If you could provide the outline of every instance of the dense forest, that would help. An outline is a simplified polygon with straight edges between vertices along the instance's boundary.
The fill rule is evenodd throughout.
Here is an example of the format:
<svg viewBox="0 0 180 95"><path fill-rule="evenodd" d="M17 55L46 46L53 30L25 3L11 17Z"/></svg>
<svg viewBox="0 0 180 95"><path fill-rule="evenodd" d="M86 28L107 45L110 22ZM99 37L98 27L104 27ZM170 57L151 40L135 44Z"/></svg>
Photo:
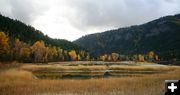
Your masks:
<svg viewBox="0 0 180 95"><path fill-rule="evenodd" d="M138 54L147 55L148 52L153 51L158 55L160 59L165 60L180 59L180 14L177 15L162 17L153 21L140 25L133 26L129 27L116 29L114 30L106 31L101 33L97 33L84 36L73 42L87 49L97 56L105 54L111 54L113 51L122 55L133 55Z"/></svg>

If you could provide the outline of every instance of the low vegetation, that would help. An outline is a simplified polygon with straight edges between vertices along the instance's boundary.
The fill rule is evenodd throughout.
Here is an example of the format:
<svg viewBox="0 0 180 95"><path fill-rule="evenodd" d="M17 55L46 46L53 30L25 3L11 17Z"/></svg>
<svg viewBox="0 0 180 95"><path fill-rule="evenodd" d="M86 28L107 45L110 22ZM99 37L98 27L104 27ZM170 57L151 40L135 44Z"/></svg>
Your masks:
<svg viewBox="0 0 180 95"><path fill-rule="evenodd" d="M171 79L180 79L180 67L170 66L166 67L166 69L164 68L154 67L150 67L154 69L170 70L169 72L160 74L154 74L146 76L140 77L133 77L111 78L106 78L94 79L80 80L68 79L64 80L58 79L60 80L46 79L39 79L35 78L33 74L28 70L25 69L27 69L48 68L48 67L53 68L53 67L46 65L35 65L24 64L20 65L17 65L8 69L1 70L0 73L0 94L3 95L15 95L68 95L163 95L164 91L164 80ZM69 68L67 67L59 67L61 66L55 67L54 65L54 68L62 69L67 68L65 69L90 68L102 69L106 68L102 66L94 67L86 66L88 67L81 66L75 67L77 68L70 66ZM129 69L128 66L123 66L122 68L115 66L110 67L113 69L120 69L124 68ZM139 70L139 69L143 70L142 69L139 65L139 67L130 68L132 69ZM3 68L7 68L5 64Z"/></svg>
<svg viewBox="0 0 180 95"><path fill-rule="evenodd" d="M52 70L57 70L61 71L66 70L79 70L86 71L90 70L88 71L99 70L107 70L105 69L112 70L121 70L136 71L172 71L180 67L174 66L138 66L134 65L136 66L120 65L112 65L108 66L104 65L98 65L86 66L82 65L72 66L56 65L42 65L30 64L26 64L22 66L21 69L26 70L32 71L43 70L47 70L45 71Z"/></svg>
<svg viewBox="0 0 180 95"><path fill-rule="evenodd" d="M172 71L177 69L178 68L180 67L173 66L167 67L169 66L112 66L111 65L110 70L123 70L136 71Z"/></svg>
<svg viewBox="0 0 180 95"><path fill-rule="evenodd" d="M60 66L48 65L31 65L33 64L29 65L31 64L27 64L23 66L22 65L21 69L26 70L32 71L43 70L47 71L50 70L60 70L58 71L65 70L80 70L84 71L93 70L105 70L106 68L106 66L105 65L99 66L84 66L80 65L76 66L66 66L58 65Z"/></svg>

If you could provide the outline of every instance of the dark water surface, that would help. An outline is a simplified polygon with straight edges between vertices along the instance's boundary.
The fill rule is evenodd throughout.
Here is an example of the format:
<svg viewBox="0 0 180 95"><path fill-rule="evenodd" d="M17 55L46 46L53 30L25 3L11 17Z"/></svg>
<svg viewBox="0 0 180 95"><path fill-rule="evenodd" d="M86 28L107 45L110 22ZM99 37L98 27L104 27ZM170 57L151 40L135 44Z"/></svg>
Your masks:
<svg viewBox="0 0 180 95"><path fill-rule="evenodd" d="M90 79L105 78L111 78L115 77L113 78L129 77L141 77L145 75L152 74L160 73L164 73L166 72L158 71L133 71L117 70L108 70L110 71L106 70L108 71L46 71L48 72L44 71L37 71L33 72L34 76L39 79Z"/></svg>

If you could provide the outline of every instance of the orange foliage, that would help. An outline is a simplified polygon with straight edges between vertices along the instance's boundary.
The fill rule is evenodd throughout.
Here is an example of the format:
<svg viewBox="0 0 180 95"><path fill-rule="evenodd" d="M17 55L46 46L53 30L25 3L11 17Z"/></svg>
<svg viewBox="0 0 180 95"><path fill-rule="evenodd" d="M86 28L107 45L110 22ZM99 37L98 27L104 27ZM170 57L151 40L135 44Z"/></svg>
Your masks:
<svg viewBox="0 0 180 95"><path fill-rule="evenodd" d="M77 60L80 61L81 59L81 57L78 53Z"/></svg>
<svg viewBox="0 0 180 95"><path fill-rule="evenodd" d="M34 55L34 61L37 62L46 62L47 61L47 57L48 51L46 47L45 46L44 42L42 41L37 41L37 43L36 41L32 47L31 46L32 52Z"/></svg>
<svg viewBox="0 0 180 95"><path fill-rule="evenodd" d="M108 59L108 55L106 54L102 55L104 56L100 56L100 58L102 61L106 61Z"/></svg>
<svg viewBox="0 0 180 95"><path fill-rule="evenodd" d="M77 60L77 55L75 50L72 50L68 53L72 60Z"/></svg>
<svg viewBox="0 0 180 95"><path fill-rule="evenodd" d="M112 59L113 61L117 61L119 57L119 54L117 53L112 53L111 56L112 54Z"/></svg>
<svg viewBox="0 0 180 95"><path fill-rule="evenodd" d="M8 41L9 41L8 37L4 32L0 32L0 54L6 53L9 48L9 46Z"/></svg>
<svg viewBox="0 0 180 95"><path fill-rule="evenodd" d="M30 57L31 51L29 48L21 48L20 53L21 58L26 59Z"/></svg>

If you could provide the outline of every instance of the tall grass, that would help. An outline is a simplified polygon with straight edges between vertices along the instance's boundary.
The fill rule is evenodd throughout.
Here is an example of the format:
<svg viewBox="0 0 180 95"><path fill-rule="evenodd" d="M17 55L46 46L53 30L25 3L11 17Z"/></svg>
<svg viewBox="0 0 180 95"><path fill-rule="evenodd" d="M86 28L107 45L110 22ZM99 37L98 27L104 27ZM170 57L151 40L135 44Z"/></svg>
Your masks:
<svg viewBox="0 0 180 95"><path fill-rule="evenodd" d="M33 77L32 73L28 71L22 70L22 68L15 67L10 69L4 70L0 72L0 95L163 95L164 91L164 80L171 79L180 79L180 70L179 68L175 68L174 70L167 73L162 74L158 74L148 75L143 77L139 77L109 78L96 79L80 80L70 80L72 79L66 80L61 80L41 79L37 79Z"/></svg>
<svg viewBox="0 0 180 95"><path fill-rule="evenodd" d="M171 71L176 69L180 69L179 67L175 66L110 66L110 70L124 70L137 71Z"/></svg>
<svg viewBox="0 0 180 95"><path fill-rule="evenodd" d="M47 70L45 71L52 70L81 70L85 71L90 70L105 70L106 68L106 66L105 65L101 66L85 66L81 65L75 66L63 66L59 65L61 66L47 65L31 65L27 64L29 65L25 65L21 67L21 69L26 70L34 71L39 70Z"/></svg>
<svg viewBox="0 0 180 95"><path fill-rule="evenodd" d="M107 70L105 69L114 70L123 70L138 71L171 71L176 69L180 67L174 66L136 66L116 65L109 66L103 65L96 65L88 66L80 65L74 66L70 66L56 65L58 66L52 65L37 65L31 64L27 64L20 67L22 68L20 69L32 71L43 70L41 71L46 70L44 71L53 70L80 70L84 71L95 70Z"/></svg>

